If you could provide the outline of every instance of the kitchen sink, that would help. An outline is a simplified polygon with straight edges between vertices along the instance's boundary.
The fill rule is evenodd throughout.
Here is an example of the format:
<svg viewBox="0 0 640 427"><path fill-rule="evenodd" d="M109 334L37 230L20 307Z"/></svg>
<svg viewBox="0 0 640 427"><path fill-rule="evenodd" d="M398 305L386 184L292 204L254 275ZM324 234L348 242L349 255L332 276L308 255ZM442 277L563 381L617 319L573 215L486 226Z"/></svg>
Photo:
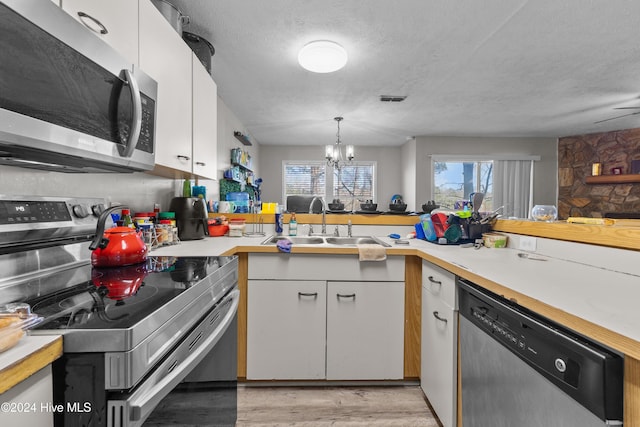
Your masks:
<svg viewBox="0 0 640 427"><path fill-rule="evenodd" d="M359 244L378 244L387 247L392 246L372 236L341 237L301 236L271 236L261 243L263 245L275 245L280 240L286 240L291 241L292 244L315 245L328 245L351 246L355 246Z"/></svg>
<svg viewBox="0 0 640 427"><path fill-rule="evenodd" d="M316 245L326 243L322 237L306 236L271 236L266 240L262 242L262 245L266 245L275 244L280 240L288 240L292 242L292 244L309 244Z"/></svg>
<svg viewBox="0 0 640 427"><path fill-rule="evenodd" d="M390 245L374 237L370 236L361 236L357 237L330 237L324 238L328 244L341 245L354 246L360 244L378 244L383 246L390 247Z"/></svg>

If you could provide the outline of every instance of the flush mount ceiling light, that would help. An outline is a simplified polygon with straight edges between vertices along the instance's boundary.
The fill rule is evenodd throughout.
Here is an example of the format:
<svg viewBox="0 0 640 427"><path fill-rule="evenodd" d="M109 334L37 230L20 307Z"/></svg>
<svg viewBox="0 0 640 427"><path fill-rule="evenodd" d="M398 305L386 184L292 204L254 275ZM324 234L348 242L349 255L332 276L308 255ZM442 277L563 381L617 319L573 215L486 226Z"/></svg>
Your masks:
<svg viewBox="0 0 640 427"><path fill-rule="evenodd" d="M304 68L310 71L318 73L328 73L337 71L345 66L348 58L347 53L343 47L334 42L325 40L313 41L307 44L299 51L298 58L299 64Z"/></svg>

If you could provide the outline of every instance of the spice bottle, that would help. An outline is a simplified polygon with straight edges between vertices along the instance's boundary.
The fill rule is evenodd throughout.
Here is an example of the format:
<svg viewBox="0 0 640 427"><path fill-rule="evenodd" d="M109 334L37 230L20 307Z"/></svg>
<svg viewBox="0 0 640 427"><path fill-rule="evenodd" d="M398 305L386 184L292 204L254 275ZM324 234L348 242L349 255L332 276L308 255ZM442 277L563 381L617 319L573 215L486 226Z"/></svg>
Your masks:
<svg viewBox="0 0 640 427"><path fill-rule="evenodd" d="M185 180L183 183L183 192L182 196L185 197L192 197L191 181L189 180Z"/></svg>
<svg viewBox="0 0 640 427"><path fill-rule="evenodd" d="M126 227L135 228L129 209L122 209L122 226Z"/></svg>

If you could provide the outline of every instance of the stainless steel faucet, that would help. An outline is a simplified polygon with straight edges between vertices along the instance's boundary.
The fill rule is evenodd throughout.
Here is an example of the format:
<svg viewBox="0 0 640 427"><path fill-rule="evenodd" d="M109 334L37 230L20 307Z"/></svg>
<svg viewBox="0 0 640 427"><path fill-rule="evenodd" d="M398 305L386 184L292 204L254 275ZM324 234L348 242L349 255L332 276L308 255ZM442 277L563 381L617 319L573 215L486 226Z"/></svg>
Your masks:
<svg viewBox="0 0 640 427"><path fill-rule="evenodd" d="M348 237L352 237L352 222L349 218L347 225L347 235Z"/></svg>
<svg viewBox="0 0 640 427"><path fill-rule="evenodd" d="M310 204L309 209L309 213L312 214L313 212L313 206L316 200L320 200L322 204L322 224L321 233L322 235L326 235L326 212L327 208L326 203L323 197L318 196L314 196Z"/></svg>

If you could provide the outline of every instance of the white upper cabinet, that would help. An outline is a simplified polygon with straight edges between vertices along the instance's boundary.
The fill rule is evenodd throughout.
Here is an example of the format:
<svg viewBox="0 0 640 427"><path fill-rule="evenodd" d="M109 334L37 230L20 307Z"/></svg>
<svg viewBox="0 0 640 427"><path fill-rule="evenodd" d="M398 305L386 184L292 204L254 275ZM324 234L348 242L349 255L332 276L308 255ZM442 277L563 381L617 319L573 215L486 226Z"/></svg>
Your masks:
<svg viewBox="0 0 640 427"><path fill-rule="evenodd" d="M181 171L191 172L193 168L192 137L192 51L150 1L139 1L139 8L139 67L158 82L156 133L156 164Z"/></svg>
<svg viewBox="0 0 640 427"><path fill-rule="evenodd" d="M193 83L193 136L193 173L203 178L217 179L217 85L198 59L196 55L192 53Z"/></svg>
<svg viewBox="0 0 640 427"><path fill-rule="evenodd" d="M93 33L100 37L122 54L125 58L133 64L138 64L138 1L124 0L65 0L61 2L53 1L57 4L61 3L63 9L81 23Z"/></svg>
<svg viewBox="0 0 640 427"><path fill-rule="evenodd" d="M217 85L190 48L165 18L149 0L71 0L53 1L57 4L62 4L62 8L94 34L102 38L133 64L139 67L158 82L156 122L155 163L163 167L153 172L162 175L193 174L206 179L217 179Z"/></svg>

